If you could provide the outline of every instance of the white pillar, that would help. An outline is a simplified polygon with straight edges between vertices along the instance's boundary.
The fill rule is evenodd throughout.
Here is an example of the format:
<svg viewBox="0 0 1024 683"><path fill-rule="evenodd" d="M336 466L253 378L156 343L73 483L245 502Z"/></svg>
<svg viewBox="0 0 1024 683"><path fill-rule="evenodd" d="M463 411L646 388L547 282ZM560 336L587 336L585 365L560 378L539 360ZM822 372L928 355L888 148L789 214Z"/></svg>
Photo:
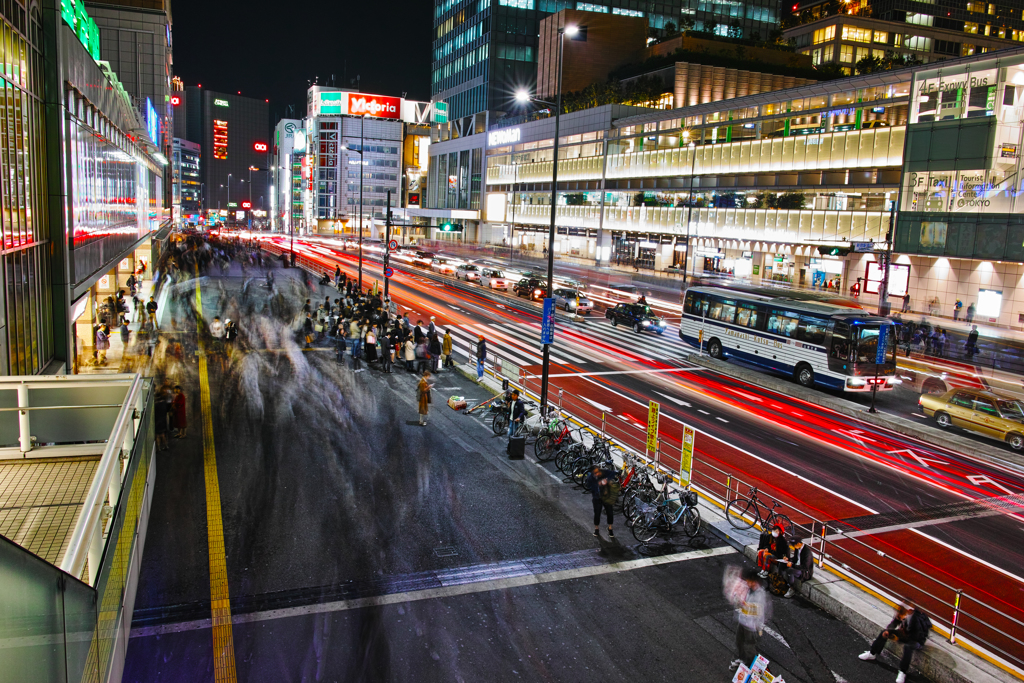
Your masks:
<svg viewBox="0 0 1024 683"><path fill-rule="evenodd" d="M20 449L22 453L27 453L32 450L29 408L29 386L23 383L18 385L17 390L19 413L19 433Z"/></svg>

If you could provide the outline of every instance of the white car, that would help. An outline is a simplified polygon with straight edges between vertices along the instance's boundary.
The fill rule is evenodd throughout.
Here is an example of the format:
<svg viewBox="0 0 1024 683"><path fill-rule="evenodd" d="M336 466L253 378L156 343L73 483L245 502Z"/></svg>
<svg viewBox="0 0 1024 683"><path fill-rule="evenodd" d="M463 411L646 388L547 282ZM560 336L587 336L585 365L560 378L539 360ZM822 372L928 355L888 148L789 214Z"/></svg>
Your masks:
<svg viewBox="0 0 1024 683"><path fill-rule="evenodd" d="M581 315L589 313L593 311L593 304L586 296L577 290L566 288L560 288L553 291L554 297L556 307L562 308L568 312L574 312Z"/></svg>
<svg viewBox="0 0 1024 683"><path fill-rule="evenodd" d="M467 263L461 265L456 269L455 274L456 279L468 282L474 281L479 283L481 272L480 268L476 265Z"/></svg>
<svg viewBox="0 0 1024 683"><path fill-rule="evenodd" d="M439 257L435 257L431 263L430 267L432 271L446 275L454 275L456 270L456 266L450 259Z"/></svg>
<svg viewBox="0 0 1024 683"><path fill-rule="evenodd" d="M496 290L508 291L509 285L509 281L501 270L486 268L482 268L479 280L481 285Z"/></svg>

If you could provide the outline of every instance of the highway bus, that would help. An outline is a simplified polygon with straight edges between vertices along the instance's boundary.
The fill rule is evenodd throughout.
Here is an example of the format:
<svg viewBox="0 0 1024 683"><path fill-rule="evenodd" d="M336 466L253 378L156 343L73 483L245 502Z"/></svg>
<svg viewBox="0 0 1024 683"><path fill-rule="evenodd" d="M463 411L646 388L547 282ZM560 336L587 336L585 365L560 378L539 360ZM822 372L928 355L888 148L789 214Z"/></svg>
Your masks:
<svg viewBox="0 0 1024 683"><path fill-rule="evenodd" d="M788 375L805 387L822 387L850 392L892 389L896 383L897 328L889 318L870 315L863 310L821 300L801 300L794 297L780 296L777 290L710 287L692 287L686 291L680 328L680 339L718 359L734 358L767 370ZM882 326L888 326L884 362L876 367L879 335Z"/></svg>

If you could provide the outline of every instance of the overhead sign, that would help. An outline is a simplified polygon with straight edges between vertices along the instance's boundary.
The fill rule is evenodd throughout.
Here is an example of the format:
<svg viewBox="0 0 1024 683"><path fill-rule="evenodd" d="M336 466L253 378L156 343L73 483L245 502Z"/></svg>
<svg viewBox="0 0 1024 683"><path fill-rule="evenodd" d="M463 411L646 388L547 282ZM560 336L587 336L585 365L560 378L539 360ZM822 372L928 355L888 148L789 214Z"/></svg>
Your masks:
<svg viewBox="0 0 1024 683"><path fill-rule="evenodd" d="M686 485L690 483L692 478L693 457L695 441L695 430L688 425L684 425L684 429L680 465L680 480L681 484Z"/></svg>
<svg viewBox="0 0 1024 683"><path fill-rule="evenodd" d="M875 248L874 242L853 242L853 251L861 253L866 253L873 252Z"/></svg>
<svg viewBox="0 0 1024 683"><path fill-rule="evenodd" d="M545 298L543 301L543 308L541 332L541 343L545 345L553 344L554 340L555 322L555 303L553 298Z"/></svg>
<svg viewBox="0 0 1024 683"><path fill-rule="evenodd" d="M660 417L660 404L654 401L650 401L649 406L647 433L647 450L651 452L657 452L658 446L658 432Z"/></svg>
<svg viewBox="0 0 1024 683"><path fill-rule="evenodd" d="M876 364L884 364L886 356L890 326L886 324L879 327L879 334L875 360Z"/></svg>
<svg viewBox="0 0 1024 683"><path fill-rule="evenodd" d="M383 273L384 277L389 279L393 276L394 272L393 268L389 267L385 267Z"/></svg>
<svg viewBox="0 0 1024 683"><path fill-rule="evenodd" d="M433 123L444 123L448 122L448 115L449 111L447 102L433 102Z"/></svg>
<svg viewBox="0 0 1024 683"><path fill-rule="evenodd" d="M348 102L348 114L353 115L365 115L383 118L401 118L401 98L372 95L349 93Z"/></svg>
<svg viewBox="0 0 1024 683"><path fill-rule="evenodd" d="M518 127L498 130L488 133L488 147L502 146L517 143L521 140L521 129Z"/></svg>

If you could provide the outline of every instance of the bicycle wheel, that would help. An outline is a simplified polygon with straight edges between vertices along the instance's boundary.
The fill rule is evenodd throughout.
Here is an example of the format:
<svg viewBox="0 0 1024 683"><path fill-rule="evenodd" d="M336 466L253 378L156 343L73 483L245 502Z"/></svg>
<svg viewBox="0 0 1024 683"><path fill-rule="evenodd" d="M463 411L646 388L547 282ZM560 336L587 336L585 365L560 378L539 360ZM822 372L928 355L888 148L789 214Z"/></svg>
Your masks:
<svg viewBox="0 0 1024 683"><path fill-rule="evenodd" d="M496 413L492 421L492 432L497 435L507 433L509 419L507 415L503 413Z"/></svg>
<svg viewBox="0 0 1024 683"><path fill-rule="evenodd" d="M758 519L757 508L755 503L751 500L747 498L737 498L729 503L726 509L726 515L730 524L735 528L741 530L751 528Z"/></svg>
<svg viewBox="0 0 1024 683"><path fill-rule="evenodd" d="M658 533L660 521L656 515L654 519L649 519L642 516L635 520L631 530L636 540L645 545L654 539Z"/></svg>
<svg viewBox="0 0 1024 683"><path fill-rule="evenodd" d="M554 457L556 467L562 474L568 474L567 470L572 462L572 454L570 449L565 441L557 447L555 458Z"/></svg>
<svg viewBox="0 0 1024 683"><path fill-rule="evenodd" d="M547 435L542 435L534 442L534 454L538 461L545 462L555 457L556 450L553 436Z"/></svg>
<svg viewBox="0 0 1024 683"><path fill-rule="evenodd" d="M681 520L683 533L688 537L692 538L700 532L701 528L701 520L699 510L694 507L688 507L684 512Z"/></svg>

